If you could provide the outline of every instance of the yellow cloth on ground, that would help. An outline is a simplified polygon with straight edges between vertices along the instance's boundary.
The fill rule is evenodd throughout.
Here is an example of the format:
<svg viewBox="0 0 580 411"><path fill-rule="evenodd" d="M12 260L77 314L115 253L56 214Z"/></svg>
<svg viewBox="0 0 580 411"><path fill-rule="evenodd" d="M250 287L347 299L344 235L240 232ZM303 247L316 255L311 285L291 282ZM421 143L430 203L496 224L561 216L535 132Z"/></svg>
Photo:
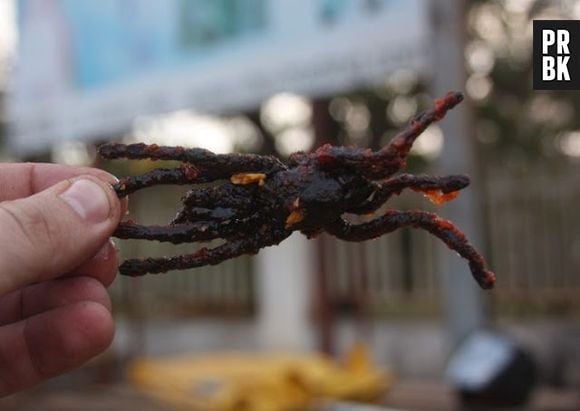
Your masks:
<svg viewBox="0 0 580 411"><path fill-rule="evenodd" d="M342 364L320 354L226 353L175 357L163 359L144 358L134 361L129 370L129 376L132 382L149 394L184 410L221 411L287 411L310 410L317 402L325 400L343 400L367 402L379 401L383 397L391 383L392 378L388 373L378 369L371 364L366 346L356 344Z"/></svg>

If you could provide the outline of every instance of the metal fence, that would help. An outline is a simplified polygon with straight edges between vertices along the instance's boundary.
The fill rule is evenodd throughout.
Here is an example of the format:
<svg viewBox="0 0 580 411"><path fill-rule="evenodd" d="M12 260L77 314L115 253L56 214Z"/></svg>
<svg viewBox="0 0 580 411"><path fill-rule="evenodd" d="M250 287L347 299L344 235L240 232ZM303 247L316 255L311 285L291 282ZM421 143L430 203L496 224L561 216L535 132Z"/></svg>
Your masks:
<svg viewBox="0 0 580 411"><path fill-rule="evenodd" d="M577 309L580 305L580 167L574 166L548 172L539 169L517 176L496 173L488 178L487 189L488 233L494 268L502 276L501 285L493 295L505 310L520 312L537 311L545 313L555 312L559 313Z"/></svg>
<svg viewBox="0 0 580 411"><path fill-rule="evenodd" d="M485 254L499 279L497 288L490 294L498 314L569 312L580 308L580 167L569 167L557 171L535 170L520 176L497 173L488 176L484 189L487 243ZM325 235L319 239L329 282L331 303L336 307L349 310L361 308L379 314L420 314L437 313L441 303L437 256L440 250L448 251L440 241L423 230L403 229L377 239L361 243L347 243ZM131 279L131 287L139 289L139 306L148 312L179 311L189 315L199 313L248 313L253 309L255 298L253 260L249 257L241 257L216 266L157 276L149 276L136 281ZM134 219L148 223L163 223L170 220L185 189L177 187L161 187L133 195ZM167 255L192 252L197 246L190 244L180 246L126 240L122 248L122 255ZM434 210L430 203L415 193L402 194L388 205L403 209L416 208ZM129 284L122 279L115 285L114 298L122 301L132 299Z"/></svg>
<svg viewBox="0 0 580 411"><path fill-rule="evenodd" d="M323 245L324 266L327 271L330 299L337 308L368 311L382 313L401 313L426 312L436 310L439 303L439 284L437 276L437 247L446 247L438 240L422 230L402 229L373 240L359 243L346 242L326 235L321 238ZM390 201L388 206L399 209L419 208L427 210L433 209L429 202L416 194L405 194Z"/></svg>
<svg viewBox="0 0 580 411"><path fill-rule="evenodd" d="M112 289L112 297L121 309L137 310L139 314L154 315L158 314L183 315L232 314L249 313L253 309L254 299L253 270L251 257L243 256L218 265L157 275L149 275L138 278L120 278ZM141 224L167 224L174 216L180 203L180 199L186 191L185 187L166 186L152 188L132 195L130 207L131 211L130 217ZM206 244L196 244L190 243L178 245L166 243L132 240L118 241L120 248L120 258L126 258L144 256L166 256L192 253Z"/></svg>
<svg viewBox="0 0 580 411"><path fill-rule="evenodd" d="M580 167L570 167L557 170L531 170L525 174L515 175L495 173L486 178L483 207L485 211L487 246L483 251L498 277L498 286L488 295L493 301L492 305L498 315L568 313L577 312L580 308ZM424 314L436 312L440 307L441 296L437 268L438 248L445 247L440 241L422 230L403 229L373 241L357 244L350 244L329 237L325 238L325 265L329 268L332 298L338 306L356 305L361 302L362 294L367 311L408 314L419 313ZM429 208L428 204L415 195L398 198L390 204L399 208ZM361 277L365 284L361 294Z"/></svg>

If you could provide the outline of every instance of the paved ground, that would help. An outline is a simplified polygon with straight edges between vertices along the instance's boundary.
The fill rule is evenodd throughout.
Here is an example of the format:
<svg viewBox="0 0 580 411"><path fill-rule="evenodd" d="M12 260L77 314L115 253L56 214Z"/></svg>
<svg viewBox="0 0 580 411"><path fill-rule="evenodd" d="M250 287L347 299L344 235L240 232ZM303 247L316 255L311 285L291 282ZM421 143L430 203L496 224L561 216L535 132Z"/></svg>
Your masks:
<svg viewBox="0 0 580 411"><path fill-rule="evenodd" d="M429 381L411 381L408 380L395 383L386 401L386 405L403 410L426 411L446 411L459 409L452 389L448 386L437 382ZM562 391L550 389L545 387L536 391L531 400L531 403L524 410L533 411L575 411L580 410L580 393L573 391Z"/></svg>
<svg viewBox="0 0 580 411"><path fill-rule="evenodd" d="M0 400L0 410L15 411L74 411L82 409L88 411L111 411L133 409L148 411L159 411L169 409L121 382L125 361L137 352L143 352L153 356L159 356L184 352L205 352L209 346L216 350L242 349L250 351L260 346L255 324L250 321L208 321L149 322L142 333L131 333L131 327L120 323L114 348L84 369L52 381L43 387ZM445 364L445 338L440 324L425 322L404 323L376 322L364 339L373 347L378 364L387 367L400 376L386 399L385 405L399 410L438 411L458 409L453 392L449 386L439 383ZM579 353L580 330L576 324L535 324L509 326L510 332L532 350L543 367L543 375L550 381L569 384L570 387L580 387L580 355L570 355L566 353ZM544 388L535 393L528 411L580 411L580 390L560 391ZM337 330L339 345L344 349L357 340L356 328L346 324ZM94 382L109 382L100 385ZM576 338L564 338L570 335Z"/></svg>
<svg viewBox="0 0 580 411"><path fill-rule="evenodd" d="M16 395L0 401L0 409L10 411L73 411L123 411L127 410L154 411L166 411L171 409L156 402L130 387L124 384L95 386L74 391L68 390L54 390L38 389ZM385 402L385 406L404 411L446 411L458 409L451 388L441 383L420 381L399 381L394 385ZM580 409L580 393L571 391L560 391L544 388L537 391L533 397L532 402L525 410L534 411L576 411Z"/></svg>

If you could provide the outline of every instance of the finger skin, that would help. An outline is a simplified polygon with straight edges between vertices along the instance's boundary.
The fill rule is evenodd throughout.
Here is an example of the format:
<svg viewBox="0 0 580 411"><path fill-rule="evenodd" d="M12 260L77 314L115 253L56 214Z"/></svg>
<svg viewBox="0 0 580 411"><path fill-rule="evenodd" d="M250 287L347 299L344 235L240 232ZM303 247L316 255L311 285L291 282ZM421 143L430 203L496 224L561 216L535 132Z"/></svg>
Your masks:
<svg viewBox="0 0 580 411"><path fill-rule="evenodd" d="M87 167L77 167L53 164L33 163L25 163L23 164L0 164L0 201L13 200L30 196L46 189L64 180L83 175L88 175L96 177L105 182L112 184L118 181L116 177L100 169ZM112 252L109 247L104 254L101 250L98 256L84 262L69 275L90 276L97 278L106 286L112 283L116 274L117 256L108 254ZM120 201L121 207L120 215L125 215L128 208L128 199L123 197Z"/></svg>
<svg viewBox="0 0 580 411"><path fill-rule="evenodd" d="M80 266L95 255L111 235L121 218L121 205L111 185L95 177L83 176L82 180L89 180L100 186L106 196L109 206L109 215L101 222L89 222L82 218L61 196L76 180L81 178L65 180L41 192L19 200L0 202L0 288L0 295L31 283L43 281L62 275Z"/></svg>
<svg viewBox="0 0 580 411"><path fill-rule="evenodd" d="M32 386L46 379L76 368L108 347L114 335L114 324L110 313L111 303L105 287L113 281L116 271L117 258L115 250L107 241L127 208L127 202L118 199L110 184L117 180L106 172L95 169L42 164L1 164L0 169L0 396ZM81 175L98 184L105 192L111 208L108 217L102 222L87 223L70 207L58 202L59 196ZM68 277L59 278L65 272Z"/></svg>
<svg viewBox="0 0 580 411"><path fill-rule="evenodd" d="M13 200L30 196L46 189L62 181L83 175L93 176L105 182L112 184L118 181L116 177L100 169L87 167L78 167L54 164L38 163L9 163L5 164L0 164L0 201ZM121 202L121 214L125 215L128 204L126 197Z"/></svg>
<svg viewBox="0 0 580 411"><path fill-rule="evenodd" d="M112 240L108 240L98 253L90 259L86 261L65 276L72 276L91 277L96 279L102 283L106 287L110 286L113 282L116 276L118 269L118 259L117 250Z"/></svg>
<svg viewBox="0 0 580 411"><path fill-rule="evenodd" d="M111 344L114 334L114 325L110 312L103 306L95 302L85 301L59 307L29 318L23 321L0 328L0 395L6 395L25 388L31 387L48 378L61 374L77 367L104 350Z"/></svg>
<svg viewBox="0 0 580 411"><path fill-rule="evenodd" d="M61 278L29 286L10 293L0 299L0 326L6 325L18 322L55 308L85 301L94 301L111 311L111 300L104 286L97 279L90 277L71 277L69 278Z"/></svg>

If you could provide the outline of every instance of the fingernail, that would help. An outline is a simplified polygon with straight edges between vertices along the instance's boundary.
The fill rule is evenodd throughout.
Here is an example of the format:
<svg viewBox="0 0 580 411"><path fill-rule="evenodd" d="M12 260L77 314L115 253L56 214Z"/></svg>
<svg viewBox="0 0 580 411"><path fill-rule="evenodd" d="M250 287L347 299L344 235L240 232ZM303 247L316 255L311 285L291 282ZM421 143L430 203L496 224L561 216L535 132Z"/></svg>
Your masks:
<svg viewBox="0 0 580 411"><path fill-rule="evenodd" d="M107 195L99 185L88 179L80 179L73 182L73 184L64 192L60 196L79 216L88 222L93 223L98 223L107 219L110 213L110 204Z"/></svg>
<svg viewBox="0 0 580 411"><path fill-rule="evenodd" d="M94 259L103 261L107 261L110 260L117 251L115 244L111 238L107 242L100 250L95 256Z"/></svg>

